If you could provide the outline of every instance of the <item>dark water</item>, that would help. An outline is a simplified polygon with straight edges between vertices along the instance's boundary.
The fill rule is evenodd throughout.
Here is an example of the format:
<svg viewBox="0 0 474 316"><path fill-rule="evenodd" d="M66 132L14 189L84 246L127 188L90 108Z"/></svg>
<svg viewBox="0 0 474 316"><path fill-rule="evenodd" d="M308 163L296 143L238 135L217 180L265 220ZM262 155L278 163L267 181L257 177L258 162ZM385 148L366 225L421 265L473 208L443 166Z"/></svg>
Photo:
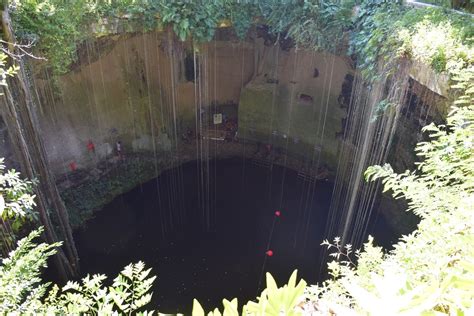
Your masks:
<svg viewBox="0 0 474 316"><path fill-rule="evenodd" d="M299 275L309 282L317 281L319 272L318 257L332 189L331 183L317 182L315 187L299 178L296 172L275 165L271 173L268 168L254 166L249 160L244 165L241 159L211 162L209 170L213 172L210 185L210 201L215 204L215 224L211 232L204 232L202 222L203 211L198 199L197 172L196 162L185 164L180 169L166 172L158 178L159 199L156 180L151 181L117 198L108 205L75 236L81 259L82 273L106 273L111 280L128 262L144 261L157 277L155 282L152 307L164 312L190 312L193 298L197 298L207 309L221 305L221 299L238 297L240 303L256 297L262 270L271 272L279 284L286 282L293 269L299 269ZM182 215L184 225L176 225L163 237L161 220L171 215L179 221L178 213ZM274 252L273 257L266 257L267 245L271 235L270 249ZM274 216L276 209L281 211L281 217Z"/></svg>

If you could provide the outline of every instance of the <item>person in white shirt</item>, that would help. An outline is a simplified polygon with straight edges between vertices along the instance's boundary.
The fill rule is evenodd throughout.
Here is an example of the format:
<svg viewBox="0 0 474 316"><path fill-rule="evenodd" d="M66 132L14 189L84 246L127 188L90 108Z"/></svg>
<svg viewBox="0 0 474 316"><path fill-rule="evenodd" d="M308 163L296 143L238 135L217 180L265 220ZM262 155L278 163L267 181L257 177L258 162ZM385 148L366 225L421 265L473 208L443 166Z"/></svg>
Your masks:
<svg viewBox="0 0 474 316"><path fill-rule="evenodd" d="M121 141L117 141L116 144L116 152L119 159L120 160L124 159L123 158L122 151L122 146Z"/></svg>

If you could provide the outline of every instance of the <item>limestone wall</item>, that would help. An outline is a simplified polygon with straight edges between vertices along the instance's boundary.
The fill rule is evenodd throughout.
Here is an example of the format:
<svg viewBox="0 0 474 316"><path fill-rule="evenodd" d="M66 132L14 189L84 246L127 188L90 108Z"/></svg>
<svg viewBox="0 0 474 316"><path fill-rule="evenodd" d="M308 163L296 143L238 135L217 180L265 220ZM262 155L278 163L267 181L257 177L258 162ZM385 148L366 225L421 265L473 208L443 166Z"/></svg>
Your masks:
<svg viewBox="0 0 474 316"><path fill-rule="evenodd" d="M88 168L113 155L115 143L120 140L126 152L157 151L158 153L169 150L173 143L187 130L195 131L197 107L201 106L203 113L214 104L238 104L239 136L251 141L267 143L271 134L275 136L272 141L276 147L286 148L296 155L311 156L315 149L324 153L323 160L330 165L335 159L338 142L335 135L342 130L341 121L346 111L340 108L337 101L345 77L351 70L344 58L308 51L282 48L278 45L267 44L255 34L245 41L236 40L222 32L215 41L200 45L196 51L196 64L198 79L196 85L193 76L194 58L192 44L180 42L169 32L157 31L146 33L130 33L106 37L84 44L78 52L79 60L70 72L54 81L44 70L35 74L35 86L42 105L40 112L42 134L51 164L56 174L67 174L73 161L78 168ZM95 155L86 148L90 139L95 145ZM327 122L323 132L323 117Z"/></svg>
<svg viewBox="0 0 474 316"><path fill-rule="evenodd" d="M168 33L158 32L127 34L104 39L85 45L81 49L79 62L71 72L57 79L57 87L60 92L55 92L52 79L45 73L36 74L35 85L42 104L41 115L41 133L45 142L49 159L56 173L68 172L68 165L74 160L78 167L88 167L112 153L115 142L120 140L123 144L125 152L153 151L153 142L158 151L168 150L176 129L178 133L189 127L194 127L195 117L195 87L193 82L186 79L185 66L185 58L194 54L190 43L181 43ZM217 41L200 46L197 60L206 79L209 95L208 102L238 102L242 86L248 82L254 73L254 44L246 42L237 43ZM89 139L96 145L96 156L86 150Z"/></svg>
<svg viewBox="0 0 474 316"><path fill-rule="evenodd" d="M421 131L424 126L432 122L442 124L447 115L447 112L451 103L449 99L436 92L441 92L439 86L446 86L447 82L441 81L439 76L433 76L429 80L426 76L424 81L420 82L413 79L409 81L410 87L406 97L406 101L401 110L401 116L398 121L395 133L388 157L388 161L395 171L401 173L408 169L413 170L415 166L415 162L419 160L414 151L416 144L421 141L428 141L428 137ZM389 228L398 234L407 234L413 231L420 220L412 213L404 212L407 208L406 200L401 199L395 200L388 192L381 195L376 212L383 217ZM417 65L419 70L421 66ZM392 243L396 241L392 239Z"/></svg>
<svg viewBox="0 0 474 316"><path fill-rule="evenodd" d="M70 72L54 80L45 70L37 70L33 77L35 90L40 100L39 115L42 135L50 164L59 179L74 179L71 162L80 170L90 172L101 164L108 163L113 156L115 143L121 140L125 155L131 156L157 154L160 159L174 160L173 149L180 147L181 161L195 158L195 145L184 144L181 135L190 130L196 136L196 113L207 114L217 103L222 110L226 104L229 117L238 118L238 137L243 141L265 144L272 143L276 151L285 152L303 168L315 163L320 156L319 164L336 171L338 151L352 85L353 71L348 58L329 54L286 47L267 41L255 32L244 41L235 39L227 30L219 30L216 40L193 48L192 43L178 41L171 32L163 31L126 33L100 38L82 45L78 52L78 60ZM413 67L413 95L417 96L415 102L409 100L398 125L389 161L398 171L414 167L413 147L420 137L419 130L423 124L443 118L446 107L438 93L445 93L442 78L436 76L430 84L428 76L422 76ZM396 227L401 227L406 221L400 213L401 206L393 203L391 199L384 198L379 206L380 214ZM87 145L90 139L95 145L95 153L88 150ZM0 149L11 152L6 141L0 144ZM193 69L195 65L198 80L194 80ZM228 152L237 156L241 151ZM225 152L216 156L229 156Z"/></svg>
<svg viewBox="0 0 474 316"><path fill-rule="evenodd" d="M248 139L265 143L271 143L275 146L296 154L306 161L310 161L321 153L321 164L325 164L331 169L336 170L337 153L340 140L338 135L343 129L342 123L347 114L346 110L342 106L340 96L345 78L352 73L347 58L312 51L292 49L284 50L274 45L266 46L262 43L259 47L257 58L260 64L255 77L243 90L239 106L239 136Z"/></svg>

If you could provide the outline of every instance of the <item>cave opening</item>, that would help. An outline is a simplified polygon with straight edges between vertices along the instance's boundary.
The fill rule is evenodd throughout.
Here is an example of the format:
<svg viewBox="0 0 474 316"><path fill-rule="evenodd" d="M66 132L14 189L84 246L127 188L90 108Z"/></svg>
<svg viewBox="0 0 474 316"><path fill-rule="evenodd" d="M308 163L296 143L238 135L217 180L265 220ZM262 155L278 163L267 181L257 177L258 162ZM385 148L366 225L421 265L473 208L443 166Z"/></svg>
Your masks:
<svg viewBox="0 0 474 316"><path fill-rule="evenodd" d="M197 58L195 59L192 53L186 53L184 60L184 73L186 81L190 82L194 82L195 78L199 77L199 68L194 67L196 66L194 65L199 63L199 61Z"/></svg>

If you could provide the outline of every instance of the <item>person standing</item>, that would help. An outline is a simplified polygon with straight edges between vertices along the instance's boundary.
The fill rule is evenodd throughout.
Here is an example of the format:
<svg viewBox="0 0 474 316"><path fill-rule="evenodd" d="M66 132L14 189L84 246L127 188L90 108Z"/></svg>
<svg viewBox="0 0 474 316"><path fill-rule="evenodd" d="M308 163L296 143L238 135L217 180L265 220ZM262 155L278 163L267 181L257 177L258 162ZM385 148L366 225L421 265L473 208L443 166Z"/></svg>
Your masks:
<svg viewBox="0 0 474 316"><path fill-rule="evenodd" d="M122 145L121 141L117 141L116 144L116 152L119 159L119 160L123 160Z"/></svg>
<svg viewBox="0 0 474 316"><path fill-rule="evenodd" d="M93 142L91 142L93 141L89 139L88 143L87 144L87 148L88 152L93 153L91 154L95 154L95 146Z"/></svg>

